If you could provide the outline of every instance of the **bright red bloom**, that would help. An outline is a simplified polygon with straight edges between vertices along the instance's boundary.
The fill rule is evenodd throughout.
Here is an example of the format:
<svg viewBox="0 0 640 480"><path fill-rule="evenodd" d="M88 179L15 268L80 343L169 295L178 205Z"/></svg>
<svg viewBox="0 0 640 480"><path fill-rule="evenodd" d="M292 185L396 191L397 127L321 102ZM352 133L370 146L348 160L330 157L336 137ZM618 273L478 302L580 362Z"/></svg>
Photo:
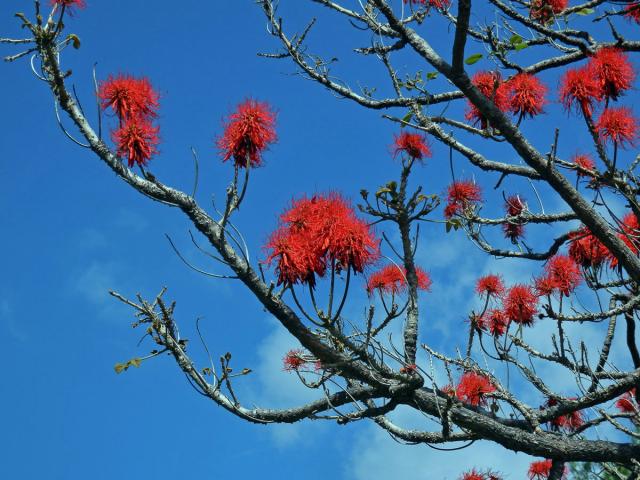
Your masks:
<svg viewBox="0 0 640 480"><path fill-rule="evenodd" d="M522 284L517 284L509 289L503 301L503 311L508 320L526 326L531 326L534 321L534 315L536 314L538 305L538 299L530 286Z"/></svg>
<svg viewBox="0 0 640 480"><path fill-rule="evenodd" d="M617 100L618 96L626 90L631 88L636 75L627 55L619 49L614 47L604 47L597 51L590 61L592 70L597 76L601 88L602 98L608 99Z"/></svg>
<svg viewBox="0 0 640 480"><path fill-rule="evenodd" d="M512 113L523 117L528 115L532 117L543 112L543 106L547 103L545 97L548 90L546 86L535 76L527 73L519 73L512 78L506 83L508 107Z"/></svg>
<svg viewBox="0 0 640 480"><path fill-rule="evenodd" d="M570 234L571 244L569 248L569 256L578 264L586 268L591 267L599 267L606 259L610 257L610 253L601 241L594 236L587 227L583 227L577 231Z"/></svg>
<svg viewBox="0 0 640 480"><path fill-rule="evenodd" d="M495 337L498 337L504 334L509 323L509 321L507 317L503 311L498 309L492 309L486 313L482 318L483 324L484 329L488 329L489 333Z"/></svg>
<svg viewBox="0 0 640 480"><path fill-rule="evenodd" d="M568 0L532 0L530 11L530 18L540 21L542 23L546 23L567 8L568 4Z"/></svg>
<svg viewBox="0 0 640 480"><path fill-rule="evenodd" d="M476 202L480 202L482 199L480 187L472 181L457 181L448 186L447 197L447 205L444 212L446 218L450 218L455 215L463 213L468 206Z"/></svg>
<svg viewBox="0 0 640 480"><path fill-rule="evenodd" d="M376 289L384 293L397 294L405 291L407 287L406 271L404 267L399 267L394 264L389 264L371 275L367 282L367 290L370 295ZM417 289L427 291L431 288L432 282L428 274L419 267L415 267L418 280Z"/></svg>
<svg viewBox="0 0 640 480"><path fill-rule="evenodd" d="M135 164L142 166L146 164L154 154L158 153L157 146L159 143L159 128L154 126L146 119L140 118L136 120L127 121L123 126L112 133L112 139L117 147L117 155L128 160L128 164L130 168Z"/></svg>
<svg viewBox="0 0 640 480"><path fill-rule="evenodd" d="M507 96L507 89L499 72L481 71L474 74L472 78L472 83L480 92L484 96L488 99L492 100L495 106L501 111L507 111L509 107ZM488 121L472 103L468 101L468 107L465 118L476 123L480 123L482 129L488 128Z"/></svg>
<svg viewBox="0 0 640 480"><path fill-rule="evenodd" d="M415 4L419 4L440 9L444 9L449 7L451 0L403 0L405 4L409 3L411 5Z"/></svg>
<svg viewBox="0 0 640 480"><path fill-rule="evenodd" d="M215 141L225 162L233 156L236 167L247 167L247 162L250 162L250 166L255 167L262 165L262 153L271 143L275 142L277 138L275 130L275 114L267 103L260 102L249 99L238 105L234 113L230 115L228 120L224 125L224 134Z"/></svg>
<svg viewBox="0 0 640 480"><path fill-rule="evenodd" d="M271 251L267 263L277 260L278 283L307 283L314 285L316 275L323 276L328 266L335 264L337 270L351 268L355 273L360 273L378 258L378 245L368 224L357 218L351 206L340 195L333 193L325 196L317 195L310 199L304 198L293 202L292 207L280 216L281 224L271 237L266 247Z"/></svg>
<svg viewBox="0 0 640 480"><path fill-rule="evenodd" d="M561 102L567 111L574 109L579 112L583 112L590 119L593 113L594 103L602 100L602 90L596 75L592 70L591 66L587 64L584 68L567 70L561 78L559 90Z"/></svg>
<svg viewBox="0 0 640 480"><path fill-rule="evenodd" d="M618 236L636 256L638 255L640 248L640 223L635 215L630 211L623 219L620 227L621 231ZM618 259L611 254L609 254L610 265L615 268L618 264Z"/></svg>
<svg viewBox="0 0 640 480"><path fill-rule="evenodd" d="M72 14L74 8L78 8L82 9L86 7L86 4L84 0L50 0L50 6L52 7L57 5L59 7L65 7L66 11Z"/></svg>
<svg viewBox="0 0 640 480"><path fill-rule="evenodd" d="M544 480L548 479L551 471L552 465L552 460L550 459L542 460L531 463L527 473L529 480Z"/></svg>
<svg viewBox="0 0 640 480"><path fill-rule="evenodd" d="M500 276L496 274L489 274L478 279L475 290L480 295L486 295L490 297L499 297L503 295L505 291L504 285Z"/></svg>
<svg viewBox="0 0 640 480"><path fill-rule="evenodd" d="M111 108L116 114L120 120L121 124L130 119L135 119L139 117L148 119L157 117L159 95L155 92L148 79L144 78L137 79L131 76L121 74L116 77L110 76L107 80L100 83L98 95L103 109Z"/></svg>
<svg viewBox="0 0 640 480"><path fill-rule="evenodd" d="M640 2L636 2L629 5L625 8L625 11L624 16L628 19L634 21L639 24L640 24Z"/></svg>
<svg viewBox="0 0 640 480"><path fill-rule="evenodd" d="M619 107L617 108L608 108L604 110L595 125L595 129L603 142L610 142L623 147L627 145L634 146L638 136L638 126L634 117L630 109L626 107Z"/></svg>
<svg viewBox="0 0 640 480"><path fill-rule="evenodd" d="M283 359L283 370L290 372L292 371L296 371L303 367L308 363L304 356L304 351L300 349L295 349L288 352Z"/></svg>
<svg viewBox="0 0 640 480"><path fill-rule="evenodd" d="M467 472L464 472L460 478L460 480L486 480L486 476L482 473L477 471L474 469L471 470Z"/></svg>
<svg viewBox="0 0 640 480"><path fill-rule="evenodd" d="M595 164L593 159L589 155L583 154L575 154L572 160L574 164L579 167L586 170L595 170ZM584 177L590 175L576 168L577 177Z"/></svg>
<svg viewBox="0 0 640 480"><path fill-rule="evenodd" d="M521 215L526 208L526 205L519 195L514 195L507 198L505 205L506 213L507 217L515 217ZM524 225L516 221L508 221L502 225L505 237L510 239L513 243L517 243L517 240L524 235Z"/></svg>
<svg viewBox="0 0 640 480"><path fill-rule="evenodd" d="M554 285L552 280L547 276L543 276L535 279L534 286L535 292L537 296L550 296L554 291Z"/></svg>
<svg viewBox="0 0 640 480"><path fill-rule="evenodd" d="M489 379L489 378L484 375L478 374L474 372L465 372L462 376L456 389L456 397L460 400L473 406L486 405L486 395L495 391L496 389Z"/></svg>
<svg viewBox="0 0 640 480"><path fill-rule="evenodd" d="M399 135L395 136L394 147L394 156L401 152L405 152L409 156L415 159L421 160L424 157L431 157L432 153L423 135L416 133L412 133L404 131Z"/></svg>
<svg viewBox="0 0 640 480"><path fill-rule="evenodd" d="M572 257L565 255L555 255L549 260L545 266L545 278L548 282L548 285L552 290L568 297L582 281L582 276L578 266Z"/></svg>
<svg viewBox="0 0 640 480"><path fill-rule="evenodd" d="M615 402L615 406L623 413L637 413L640 411L635 401L635 397L636 389L634 388L627 392Z"/></svg>
<svg viewBox="0 0 640 480"><path fill-rule="evenodd" d="M582 411L576 411L563 415L553 419L549 422L553 429L556 430L563 429L570 432L575 430L584 424L584 420ZM556 406L559 402L554 398L549 398L546 403L546 406L551 407ZM575 401L575 398L570 399Z"/></svg>

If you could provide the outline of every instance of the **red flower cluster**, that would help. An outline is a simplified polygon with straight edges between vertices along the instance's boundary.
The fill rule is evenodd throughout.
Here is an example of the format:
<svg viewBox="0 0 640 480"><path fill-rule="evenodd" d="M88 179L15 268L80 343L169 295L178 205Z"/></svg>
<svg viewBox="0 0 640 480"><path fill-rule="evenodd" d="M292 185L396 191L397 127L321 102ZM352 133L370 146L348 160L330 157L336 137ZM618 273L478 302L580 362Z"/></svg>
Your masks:
<svg viewBox="0 0 640 480"><path fill-rule="evenodd" d="M615 406L623 413L636 413L640 412L640 410L635 400L636 388L634 388L627 392L615 402Z"/></svg>
<svg viewBox="0 0 640 480"><path fill-rule="evenodd" d="M638 126L634 117L630 109L626 107L620 107L616 108L608 108L604 110L595 125L596 131L603 142L610 142L618 146L634 145L638 137Z"/></svg>
<svg viewBox="0 0 640 480"><path fill-rule="evenodd" d="M530 18L534 19L542 23L547 23L557 15L567 8L568 4L568 0L534 0L531 2L530 13Z"/></svg>
<svg viewBox="0 0 640 480"><path fill-rule="evenodd" d="M624 15L627 19L634 21L640 25L640 2L634 2L626 7Z"/></svg>
<svg viewBox="0 0 640 480"><path fill-rule="evenodd" d="M475 202L479 202L482 200L480 187L472 181L457 181L448 186L447 197L447 204L444 211L445 218L450 218L454 216L463 213L466 208Z"/></svg>
<svg viewBox="0 0 640 480"><path fill-rule="evenodd" d="M617 48L613 47L604 47L597 51L590 61L591 68L599 83L602 95L607 101L610 99L616 101L622 92L631 88L635 79L635 72L626 54Z"/></svg>
<svg viewBox="0 0 640 480"><path fill-rule="evenodd" d="M498 109L504 112L509 109L509 104L507 96L507 90L501 76L500 72L485 71L481 71L474 74L472 78L473 85L479 90L482 95L491 100ZM465 115L466 119L480 124L482 129L488 128L488 121L472 103L468 101L468 109Z"/></svg>
<svg viewBox="0 0 640 480"><path fill-rule="evenodd" d="M235 166L246 168L248 162L251 167L256 167L262 165L262 153L271 143L275 142L277 138L275 130L275 114L270 108L268 104L249 99L238 105L237 110L231 114L224 126L224 131L222 136L218 138L216 142L224 161L234 158Z"/></svg>
<svg viewBox="0 0 640 480"><path fill-rule="evenodd" d="M503 310L497 309L492 309L485 313L481 318L479 322L479 329L488 330L490 334L496 337L502 336L506 331L509 321Z"/></svg>
<svg viewBox="0 0 640 480"><path fill-rule="evenodd" d="M551 471L552 465L552 460L548 459L531 463L527 473L529 480L544 480L548 479Z"/></svg>
<svg viewBox="0 0 640 480"><path fill-rule="evenodd" d="M300 349L295 349L288 352L283 359L283 370L289 372L298 370L303 367L308 363L304 356L304 351Z"/></svg>
<svg viewBox="0 0 640 480"><path fill-rule="evenodd" d="M507 217L515 217L521 215L525 209L526 205L519 195L514 195L507 198L505 205L506 213ZM510 239L515 244L519 238L521 238L524 234L524 225L521 223L513 221L508 221L502 225L505 237Z"/></svg>
<svg viewBox="0 0 640 480"><path fill-rule="evenodd" d="M395 155L401 152L403 152L414 159L422 160L425 157L431 157L432 153L426 141L425 137L419 134L407 132L405 131L395 137L393 149Z"/></svg>
<svg viewBox="0 0 640 480"><path fill-rule="evenodd" d="M578 265L571 256L563 255L556 255L549 260L545 266L545 273L543 277L536 280L536 285L539 295L549 295L553 293L557 293L568 297L582 281L582 276L580 271Z"/></svg>
<svg viewBox="0 0 640 480"><path fill-rule="evenodd" d="M486 295L489 297L500 297L505 293L505 288L502 279L499 275L495 274L489 274L478 279L475 290L480 295Z"/></svg>
<svg viewBox="0 0 640 480"><path fill-rule="evenodd" d="M407 287L406 271L404 267L399 267L393 264L389 264L371 275L367 282L367 292L371 295L374 290L378 290L382 293L393 294L403 293ZM417 288L421 290L429 291L431 287L432 282L428 274L420 268L416 266L416 272L418 281Z"/></svg>
<svg viewBox="0 0 640 480"><path fill-rule="evenodd" d="M640 248L640 224L637 217L633 213L629 213L622 219L621 232L618 236L636 256L638 255ZM616 267L618 264L618 260L609 252L609 258L611 267Z"/></svg>
<svg viewBox="0 0 640 480"><path fill-rule="evenodd" d="M584 424L584 420L582 411L575 411L570 413L563 415L553 419L549 422L551 426L554 430L558 430L563 429L570 432L575 430ZM555 398L549 398L546 403L546 406L550 407L555 406L559 403ZM571 399L575 401L575 398Z"/></svg>
<svg viewBox="0 0 640 480"><path fill-rule="evenodd" d="M378 245L369 226L363 221L357 218L351 206L340 195L333 193L325 196L319 195L294 201L291 208L280 216L281 224L272 235L266 247L271 251L267 263L277 260L278 284L308 283L315 286L315 276L323 276L328 265L335 264L337 270L350 268L357 273L361 273L365 267L374 262L378 256Z"/></svg>
<svg viewBox="0 0 640 480"><path fill-rule="evenodd" d="M111 108L119 120L119 128L112 133L112 138L117 147L118 156L126 157L130 168L137 164L141 166L146 164L154 154L158 153L157 146L159 142L159 128L152 123L157 116L158 103L159 96L146 78L137 79L127 75L120 75L116 77L111 76L99 85L98 96L103 109Z"/></svg>
<svg viewBox="0 0 640 480"><path fill-rule="evenodd" d="M473 406L486 405L486 395L493 392L497 389L486 376L472 372L465 372L462 376L456 389L456 397L460 400Z"/></svg>
<svg viewBox="0 0 640 480"><path fill-rule="evenodd" d="M520 73L507 81L506 85L508 106L511 112L521 117L528 116L532 117L543 112L543 106L547 103L545 97L548 90L546 86L536 77L527 73Z"/></svg>
<svg viewBox="0 0 640 480"><path fill-rule="evenodd" d="M461 475L460 480L501 480L502 478L497 474L493 472L489 471L485 472L477 471L476 469L472 469L471 471L465 472Z"/></svg>
<svg viewBox="0 0 640 480"><path fill-rule="evenodd" d="M532 326L538 305L538 299L530 286L522 284L517 284L509 289L503 301L503 312L508 320L526 326Z"/></svg>
<svg viewBox="0 0 640 480"><path fill-rule="evenodd" d="M586 170L595 170L595 164L593 159L589 155L583 154L576 154L573 158L573 162L576 166ZM590 175L578 169L576 170L578 178L583 177Z"/></svg>
<svg viewBox="0 0 640 480"><path fill-rule="evenodd" d="M50 6L52 7L54 6L63 7L71 14L73 14L73 9L78 8L82 9L86 7L86 4L84 0L50 0Z"/></svg>
<svg viewBox="0 0 640 480"><path fill-rule="evenodd" d="M403 0L405 4L409 3L411 5L415 4L419 4L435 8L442 9L448 8L450 6L451 0Z"/></svg>
<svg viewBox="0 0 640 480"><path fill-rule="evenodd" d="M560 83L560 99L566 110L569 111L573 108L578 112L583 112L590 119L594 109L594 103L598 102L602 100L602 93L600 85L588 65L579 69L567 70L561 78Z"/></svg>
<svg viewBox="0 0 640 480"><path fill-rule="evenodd" d="M590 231L587 227L582 227L577 231L570 234L571 244L569 248L569 256L578 264L586 268L591 267L599 267L606 259L610 257L610 253L606 247Z"/></svg>

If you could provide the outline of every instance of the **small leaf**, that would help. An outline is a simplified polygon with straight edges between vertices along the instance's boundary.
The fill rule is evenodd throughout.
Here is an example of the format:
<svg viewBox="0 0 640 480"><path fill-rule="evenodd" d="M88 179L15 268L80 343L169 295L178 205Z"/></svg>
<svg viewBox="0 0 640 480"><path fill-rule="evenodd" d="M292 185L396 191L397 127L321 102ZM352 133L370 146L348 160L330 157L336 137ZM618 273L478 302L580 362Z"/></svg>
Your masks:
<svg viewBox="0 0 640 480"><path fill-rule="evenodd" d="M403 125L402 123L401 128L405 126L404 123L406 123L410 122L413 116L413 112L411 111L409 111L402 119Z"/></svg>
<svg viewBox="0 0 640 480"><path fill-rule="evenodd" d="M78 36L74 34L69 34L67 37L67 39L72 41L72 44L75 49L79 49L81 45L81 44L80 40Z"/></svg>
<svg viewBox="0 0 640 480"><path fill-rule="evenodd" d="M479 54L474 54L468 57L464 62L468 65L472 65L476 63L481 59L483 58L483 54L477 53Z"/></svg>
<svg viewBox="0 0 640 480"><path fill-rule="evenodd" d="M141 364L141 359L139 358L134 358L129 361L129 364L136 367L137 368L139 368Z"/></svg>
<svg viewBox="0 0 640 480"><path fill-rule="evenodd" d="M594 13L595 10L592 8L583 8L575 12L576 14L581 15L589 15L593 13Z"/></svg>
<svg viewBox="0 0 640 480"><path fill-rule="evenodd" d="M512 45L516 45L521 43L525 40L520 36L521 35L515 34L510 37L509 42Z"/></svg>
<svg viewBox="0 0 640 480"><path fill-rule="evenodd" d="M427 80L433 80L438 77L438 72L428 72L426 76Z"/></svg>
<svg viewBox="0 0 640 480"><path fill-rule="evenodd" d="M115 372L116 374L120 374L121 373L127 369L127 366L124 364L120 363L116 363L114 367Z"/></svg>
<svg viewBox="0 0 640 480"><path fill-rule="evenodd" d="M517 51L519 51L524 49L528 47L530 45L526 42L522 42L515 45L514 48Z"/></svg>

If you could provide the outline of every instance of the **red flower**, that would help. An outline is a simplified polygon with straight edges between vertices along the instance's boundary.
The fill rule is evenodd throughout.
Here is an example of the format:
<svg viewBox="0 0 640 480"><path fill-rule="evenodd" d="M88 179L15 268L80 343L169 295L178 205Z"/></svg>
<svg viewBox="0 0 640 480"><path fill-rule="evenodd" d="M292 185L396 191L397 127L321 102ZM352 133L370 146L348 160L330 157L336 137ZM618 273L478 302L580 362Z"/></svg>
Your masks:
<svg viewBox="0 0 640 480"><path fill-rule="evenodd" d="M634 146L638 135L638 127L630 109L626 107L620 107L616 108L608 108L604 110L596 123L595 128L599 136L605 143L609 141L619 146L623 146L627 145Z"/></svg>
<svg viewBox="0 0 640 480"><path fill-rule="evenodd" d="M591 67L588 65L579 69L567 70L560 80L560 99L566 110L569 111L573 108L579 112L583 112L590 119L593 113L594 102L602 100L602 90L596 76Z"/></svg>
<svg viewBox="0 0 640 480"><path fill-rule="evenodd" d="M582 281L582 276L577 264L570 256L562 255L556 255L549 260L545 266L545 278L548 282L548 285L552 290L568 297Z"/></svg>
<svg viewBox="0 0 640 480"><path fill-rule="evenodd" d="M516 217L522 214L526 207L526 205L519 195L513 195L506 199L505 206L507 217ZM508 221L502 225L505 237L510 239L515 244L519 238L521 238L524 234L524 225L516 221Z"/></svg>
<svg viewBox="0 0 640 480"><path fill-rule="evenodd" d="M289 372L298 370L303 367L308 363L303 356L304 355L304 351L300 349L295 349L288 352L283 359L283 370Z"/></svg>
<svg viewBox="0 0 640 480"><path fill-rule="evenodd" d="M498 309L493 309L488 312L482 317L482 321L484 329L488 329L489 333L495 337L503 336L509 323L508 319L503 311Z"/></svg>
<svg viewBox="0 0 640 480"><path fill-rule="evenodd" d="M418 368L416 364L409 364L399 369L400 373L410 374L415 373L416 373Z"/></svg>
<svg viewBox="0 0 640 480"><path fill-rule="evenodd" d="M424 157L431 157L432 154L424 136L416 133L410 133L406 131L395 137L394 146L394 156L401 152L404 152L414 159L420 160Z"/></svg>
<svg viewBox="0 0 640 480"><path fill-rule="evenodd" d="M291 208L280 216L281 224L271 237L267 245L271 252L267 260L268 264L277 259L278 283L304 283L315 284L315 275L323 276L328 265L334 264L338 270L350 268L357 273L361 273L365 267L374 262L378 256L378 245L369 226L363 221L357 218L351 206L339 195L334 193L325 196L319 195L294 201Z"/></svg>
<svg viewBox="0 0 640 480"><path fill-rule="evenodd" d="M444 212L446 218L450 218L455 215L461 214L470 205L475 202L479 202L482 200L480 187L472 181L457 181L448 186L447 199L447 205Z"/></svg>
<svg viewBox="0 0 640 480"><path fill-rule="evenodd" d="M275 114L270 108L268 104L249 99L238 105L237 110L231 114L224 127L224 134L217 139L217 145L220 150L224 161L234 158L236 167L247 167L247 160L253 168L262 165L262 152L272 143L276 141L275 122Z"/></svg>
<svg viewBox="0 0 640 480"><path fill-rule="evenodd" d="M153 126L147 119L139 118L140 119L128 121L121 127L112 133L112 138L117 147L117 155L128 160L128 164L130 168L135 164L142 166L148 162L153 155L158 153L157 146L159 143L158 133L160 128Z"/></svg>
<svg viewBox="0 0 640 480"><path fill-rule="evenodd" d="M531 287L523 284L517 284L509 289L503 301L503 311L508 320L526 326L531 326L534 321L534 316L537 312L538 300Z"/></svg>
<svg viewBox="0 0 640 480"><path fill-rule="evenodd" d="M635 72L626 54L617 48L613 47L604 47L597 51L590 61L592 70L596 75L600 85L602 98L616 100L622 92L631 88L635 77Z"/></svg>
<svg viewBox="0 0 640 480"><path fill-rule="evenodd" d="M478 279L476 286L476 292L480 295L486 295L490 297L499 297L503 295L505 290L504 285L500 276L496 274L489 274Z"/></svg>
<svg viewBox="0 0 640 480"><path fill-rule="evenodd" d="M403 0L405 4L409 3L411 5L415 4L419 4L440 9L444 9L449 7L451 0Z"/></svg>
<svg viewBox="0 0 640 480"><path fill-rule="evenodd" d="M569 256L578 264L584 267L599 267L610 255L608 249L592 234L588 228L583 227L577 231L570 234L571 244L569 248Z"/></svg>
<svg viewBox="0 0 640 480"><path fill-rule="evenodd" d="M563 429L570 432L575 430L584 424L584 420L582 411L575 411L564 415L562 415L553 419L549 422L554 430ZM546 403L546 406L552 407L558 404L557 400L553 398L549 398ZM571 398L571 400L575 400L575 398Z"/></svg>
<svg viewBox="0 0 640 480"><path fill-rule="evenodd" d="M588 170L595 170L595 164L593 159L589 155L583 154L576 154L573 158L573 163L577 166L583 169ZM579 169L576 169L577 176L580 178L590 174L584 172Z"/></svg>
<svg viewBox="0 0 640 480"><path fill-rule="evenodd" d="M620 226L621 232L618 236L636 256L638 255L640 248L640 224L636 216L631 212L623 217L621 228ZM610 265L615 268L618 264L618 259L611 254L610 255Z"/></svg>
<svg viewBox="0 0 640 480"><path fill-rule="evenodd" d="M552 280L547 276L543 276L535 279L534 288L537 296L550 296L554 291L554 285Z"/></svg>
<svg viewBox="0 0 640 480"><path fill-rule="evenodd" d="M532 0L530 10L530 18L540 21L542 23L546 23L567 8L568 0Z"/></svg>
<svg viewBox="0 0 640 480"><path fill-rule="evenodd" d="M100 83L98 94L103 109L111 108L116 114L120 120L121 126L124 121L141 117L146 119L155 118L157 114L159 96L152 87L148 79L144 78L137 79L130 76L122 74L114 78L112 75L105 81Z"/></svg>
<svg viewBox="0 0 640 480"><path fill-rule="evenodd" d="M50 0L50 6L52 7L57 5L59 7L65 7L66 11L73 15L73 8L78 8L82 9L86 7L86 4L84 0Z"/></svg>
<svg viewBox="0 0 640 480"><path fill-rule="evenodd" d="M634 21L639 24L640 24L640 2L636 2L629 5L625 8L625 11L624 16L628 19Z"/></svg>
<svg viewBox="0 0 640 480"><path fill-rule="evenodd" d="M531 463L527 473L529 480L544 480L548 479L551 471L552 465L552 460L548 459Z"/></svg>
<svg viewBox="0 0 640 480"><path fill-rule="evenodd" d="M462 475L459 480L486 480L486 476L482 473L477 471L474 469L471 470L462 474Z"/></svg>
<svg viewBox="0 0 640 480"><path fill-rule="evenodd" d="M473 406L486 405L486 395L495 391L495 387L491 382L488 377L474 372L465 372L462 376L456 389L456 397L460 400Z"/></svg>
<svg viewBox="0 0 640 480"><path fill-rule="evenodd" d="M615 402L615 406L623 413L638 413L639 410L635 401L635 397L636 389L634 388L627 392Z"/></svg>
<svg viewBox="0 0 640 480"><path fill-rule="evenodd" d="M472 83L480 92L484 96L488 99L492 100L496 107L503 112L509 110L509 104L507 98L507 90L499 72L482 71L475 73L472 79ZM488 121L472 103L468 101L468 109L465 115L466 119L480 124L482 129L488 128Z"/></svg>
<svg viewBox="0 0 640 480"><path fill-rule="evenodd" d="M527 73L519 73L509 80L506 85L509 108L512 113L523 117L527 115L531 117L542 113L542 109L546 102L545 96L548 89L539 79L532 75Z"/></svg>
<svg viewBox="0 0 640 480"><path fill-rule="evenodd" d="M405 267L399 267L394 264L389 264L371 275L367 282L367 290L370 295L376 289L384 293L397 294L405 291L407 287L406 272ZM418 280L417 288L421 290L430 290L432 282L428 274L418 267L416 267L416 272Z"/></svg>

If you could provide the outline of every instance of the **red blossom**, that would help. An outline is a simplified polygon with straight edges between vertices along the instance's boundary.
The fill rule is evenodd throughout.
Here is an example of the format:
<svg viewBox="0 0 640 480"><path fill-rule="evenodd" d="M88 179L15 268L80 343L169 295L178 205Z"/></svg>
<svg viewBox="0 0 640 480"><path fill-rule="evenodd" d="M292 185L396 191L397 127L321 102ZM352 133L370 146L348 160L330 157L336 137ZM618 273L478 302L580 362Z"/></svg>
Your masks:
<svg viewBox="0 0 640 480"><path fill-rule="evenodd" d="M554 290L554 285L552 280L547 276L542 276L535 279L534 286L535 291L537 296L549 296L553 294Z"/></svg>
<svg viewBox="0 0 640 480"><path fill-rule="evenodd" d="M415 4L419 4L439 9L445 9L450 6L451 0L403 0L405 4L409 4L411 5Z"/></svg>
<svg viewBox="0 0 640 480"><path fill-rule="evenodd" d="M568 4L568 0L532 0L530 10L530 17L543 23L547 23L557 15L567 8Z"/></svg>
<svg viewBox="0 0 640 480"><path fill-rule="evenodd" d="M262 165L262 152L277 139L275 128L275 114L267 103L248 99L237 106L236 111L231 114L224 125L224 132L216 141L224 162L233 157L235 166L246 168L249 160L251 168Z"/></svg>
<svg viewBox="0 0 640 480"><path fill-rule="evenodd" d="M503 301L503 311L508 320L526 326L531 326L534 321L534 315L536 314L538 305L538 299L530 286L522 284L517 284L509 289Z"/></svg>
<svg viewBox="0 0 640 480"><path fill-rule="evenodd" d="M140 166L146 165L153 155L158 153L157 146L159 143L159 128L152 125L149 120L142 118L138 118L140 119L127 121L122 127L112 132L112 139L117 147L117 155L128 160L128 164L130 168L137 164Z"/></svg>
<svg viewBox="0 0 640 480"><path fill-rule="evenodd" d="M599 83L602 97L608 101L609 99L616 100L620 94L631 88L635 77L635 72L626 54L618 48L612 47L604 47L597 51L590 61L591 69L595 74Z"/></svg>
<svg viewBox="0 0 640 480"><path fill-rule="evenodd" d="M507 97L507 89L499 72L485 71L481 71L474 74L472 78L472 83L480 92L484 96L488 99L492 100L496 107L503 112L509 110L509 105ZM480 112L475 105L468 101L468 108L464 118L475 123L480 123L481 128L485 129L489 126L487 120Z"/></svg>
<svg viewBox="0 0 640 480"><path fill-rule="evenodd" d="M545 276L543 279L552 291L568 297L582 281L582 276L577 264L572 257L565 255L555 255L549 260L545 266Z"/></svg>
<svg viewBox="0 0 640 480"><path fill-rule="evenodd" d="M100 83L98 93L98 97L101 103L103 109L111 108L116 114L119 119L121 124L127 120L134 119L141 117L148 119L157 117L157 113L159 96L152 86L148 79L144 78L137 79L131 76L121 74L116 77L110 76L107 80Z"/></svg>
<svg viewBox="0 0 640 480"><path fill-rule="evenodd" d="M505 288L502 279L499 275L495 274L489 274L478 279L475 290L480 295L486 295L490 297L500 297L504 294Z"/></svg>
<svg viewBox="0 0 640 480"><path fill-rule="evenodd" d="M303 367L308 363L304 356L304 351L300 349L295 349L288 352L283 359L283 370L290 372L292 371L296 371Z"/></svg>
<svg viewBox="0 0 640 480"><path fill-rule="evenodd" d="M521 215L526 208L526 205L519 195L514 195L507 198L505 205L506 213L507 217L515 217ZM523 237L524 233L524 226L522 223L515 221L508 221L502 225L505 237L510 239L515 244L519 238Z"/></svg>
<svg viewBox="0 0 640 480"><path fill-rule="evenodd" d="M635 215L630 211L623 219L620 227L621 231L618 236L636 256L638 255L640 248L640 223ZM610 265L615 268L618 264L618 259L611 254L609 255Z"/></svg>
<svg viewBox="0 0 640 480"><path fill-rule="evenodd" d="M486 480L486 475L474 469L471 470L467 472L465 472L461 475L460 480Z"/></svg>
<svg viewBox="0 0 640 480"><path fill-rule="evenodd" d="M456 215L463 213L468 206L476 202L480 202L482 199L480 187L472 181L455 181L448 187L447 196L447 204L445 208L444 214L446 218L450 218Z"/></svg>
<svg viewBox="0 0 640 480"><path fill-rule="evenodd" d="M617 146L625 147L626 145L634 146L638 136L638 126L634 117L630 109L626 107L620 107L616 108L608 108L604 110L595 125L596 130L603 143L611 142Z"/></svg>
<svg viewBox="0 0 640 480"><path fill-rule="evenodd" d="M571 242L569 249L569 256L578 264L586 268L591 267L599 267L610 255L608 249L590 231L587 227L582 227L577 231L570 233L569 237Z"/></svg>
<svg viewBox="0 0 640 480"><path fill-rule="evenodd" d="M495 337L502 336L506 331L509 321L507 317L503 311L499 309L492 309L486 313L483 317L483 322L485 329L488 329L489 333Z"/></svg>
<svg viewBox="0 0 640 480"><path fill-rule="evenodd" d="M633 388L622 396L615 402L615 406L623 413L638 413L639 411L638 407L635 401L636 388Z"/></svg>
<svg viewBox="0 0 640 480"><path fill-rule="evenodd" d="M383 293L396 294L404 292L407 288L406 271L404 267L399 267L394 264L389 264L371 275L367 282L367 290L370 295L374 290L378 290ZM418 281L417 286L418 290L430 290L432 282L428 274L419 267L416 267L416 273Z"/></svg>
<svg viewBox="0 0 640 480"><path fill-rule="evenodd" d="M529 480L544 480L548 479L551 471L552 465L552 460L550 459L542 460L531 463L527 473Z"/></svg>
<svg viewBox="0 0 640 480"><path fill-rule="evenodd" d="M527 116L533 117L543 112L543 107L546 103L545 96L548 90L546 86L536 77L527 73L519 73L509 80L506 84L508 105L511 112L522 117Z"/></svg>
<svg viewBox="0 0 640 480"><path fill-rule="evenodd" d="M572 160L574 164L581 169L595 171L595 163L593 159L589 155L585 154L575 154ZM576 169L577 177L584 177L590 174L586 173L579 169Z"/></svg>
<svg viewBox="0 0 640 480"><path fill-rule="evenodd" d="M575 431L578 428L584 424L583 412L579 410L554 418L549 422L554 430L558 430L563 429L569 432ZM557 405L558 401L554 398L549 398L546 403L546 407L552 407ZM571 400L575 400L575 398L571 398Z"/></svg>
<svg viewBox="0 0 640 480"><path fill-rule="evenodd" d="M460 400L473 406L486 405L486 395L494 392L496 389L487 376L471 372L465 372L462 376L456 389L456 397Z"/></svg>
<svg viewBox="0 0 640 480"><path fill-rule="evenodd" d="M628 20L634 21L638 24L640 24L640 2L635 2L625 7L624 15Z"/></svg>
<svg viewBox="0 0 640 480"><path fill-rule="evenodd" d="M421 160L424 157L431 157L432 154L424 136L417 133L412 133L404 131L399 135L395 136L395 140L393 146L394 156L401 152L405 152L409 156L415 159Z"/></svg>
<svg viewBox="0 0 640 480"><path fill-rule="evenodd" d="M294 201L291 207L280 216L281 224L272 235L266 247L271 252L267 260L268 264L275 260L278 274L278 283L304 283L315 284L315 276L323 276L329 265L335 265L337 270L350 268L357 273L362 273L363 269L374 262L378 257L378 245L369 226L357 217L349 203L338 194L333 193L326 195L319 195Z"/></svg>
<svg viewBox="0 0 640 480"><path fill-rule="evenodd" d="M86 2L83 0L50 0L50 7L56 6L61 7L65 7L65 10L71 14L75 13L74 12L74 8L82 9L86 7Z"/></svg>
<svg viewBox="0 0 640 480"><path fill-rule="evenodd" d="M416 373L418 368L416 364L409 364L405 366L400 368L400 373L410 374L415 373Z"/></svg>
<svg viewBox="0 0 640 480"><path fill-rule="evenodd" d="M560 98L561 102L567 111L574 109L578 112L583 112L589 119L592 116L595 102L602 100L602 91L600 85L596 76L589 65L578 69L567 70L561 78L559 90Z"/></svg>

